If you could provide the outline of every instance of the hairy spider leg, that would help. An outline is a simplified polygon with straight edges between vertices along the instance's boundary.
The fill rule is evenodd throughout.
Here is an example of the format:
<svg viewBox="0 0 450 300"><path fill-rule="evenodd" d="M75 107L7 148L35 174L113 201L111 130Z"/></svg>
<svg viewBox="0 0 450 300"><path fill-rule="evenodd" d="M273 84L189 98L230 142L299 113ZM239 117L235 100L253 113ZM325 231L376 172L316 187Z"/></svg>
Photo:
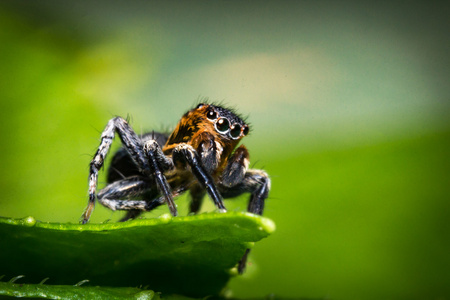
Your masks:
<svg viewBox="0 0 450 300"><path fill-rule="evenodd" d="M148 162L148 155L144 152L142 142L126 120L120 117L115 117L109 121L101 135L101 142L99 147L90 164L89 187L89 202L82 216L82 224L87 223L93 210L95 205L96 191L98 179L98 172L103 165L107 154L110 148L116 132L119 136L125 148L128 152L141 173L146 176L150 177L152 173L152 170ZM164 195L168 203L173 202L169 207L175 207L171 193ZM165 184L156 178L157 185L161 188L162 192L167 191L167 187L160 187ZM152 162L152 168L159 168L158 163Z"/></svg>
<svg viewBox="0 0 450 300"><path fill-rule="evenodd" d="M90 164L89 187L89 200L88 205L83 213L81 222L84 224L87 223L94 208L95 204L96 192L98 177L98 172L103 165L107 154L108 153L114 138L115 132L117 132L130 155L143 173L150 174L150 169L143 152L138 150L142 148L140 140L124 119L119 117L115 117L109 121L101 135L101 142L99 147Z"/></svg>
<svg viewBox="0 0 450 300"><path fill-rule="evenodd" d="M136 217L144 211L150 211L163 204L166 202L165 196L153 197L143 200L130 200L130 198L139 197L147 198L146 195L148 193L153 194L152 188L155 188L150 181L140 176L133 176L125 179L116 181L108 185L97 193L98 202L112 210L128 210L127 214L119 221L125 221ZM188 187L180 187L172 192L173 196L177 196L186 191Z"/></svg>
<svg viewBox="0 0 450 300"><path fill-rule="evenodd" d="M245 180L242 182L249 187L254 187L254 191L251 193L250 200L248 206L248 211L257 214L262 215L264 210L265 200L268 196L270 188L270 180L266 172L259 170L250 170L246 173Z"/></svg>
<svg viewBox="0 0 450 300"><path fill-rule="evenodd" d="M224 198L230 198L238 196L244 193L251 193L249 202L248 207L248 211L255 214L262 215L263 213L265 200L268 196L270 188L270 180L266 172L259 170L253 169L249 169L245 174L244 179L238 184L232 187L225 186L222 184L219 185L219 189L221 193Z"/></svg>
<svg viewBox="0 0 450 300"><path fill-rule="evenodd" d="M223 202L222 197L218 191L215 185L212 177L204 168L201 163L201 159L198 154L193 147L187 144L183 143L176 146L173 150L172 156L174 164L181 167L187 164L190 166L192 172L197 179L201 186L206 189L207 192L212 199L217 208L223 212L227 212Z"/></svg>
<svg viewBox="0 0 450 300"><path fill-rule="evenodd" d="M142 211L149 211L164 203L164 198L160 197L150 200L152 201L140 200L129 200L132 198L142 196L147 192L151 192L152 185L149 181L140 176L133 176L125 179L113 182L98 192L97 198L100 203L114 211L117 210L126 210L133 211L137 210Z"/></svg>
<svg viewBox="0 0 450 300"><path fill-rule="evenodd" d="M255 214L262 215L264 208L265 200L268 196L270 188L270 180L268 176L264 171L260 170L249 169L245 173L243 180L239 183L231 187L223 185L224 184L219 185L220 190L224 198L231 198L247 192L251 193L248 207L248 211ZM251 249L247 249L238 264L238 271L241 275L244 271L246 266L248 256ZM241 165L241 169L245 169L245 165ZM242 171L234 171L238 173L243 172ZM230 165L234 162L230 161Z"/></svg>
<svg viewBox="0 0 450 300"><path fill-rule="evenodd" d="M172 196L172 192L166 178L161 170L161 169L166 170L172 169L174 166L172 161L166 158L158 144L156 140L152 139L145 143L143 149L150 163L151 167L154 171L154 175L159 189L161 193L165 196L170 211L173 216L177 216L178 214L177 209Z"/></svg>
<svg viewBox="0 0 450 300"><path fill-rule="evenodd" d="M228 161L228 163L222 175L220 188L222 193L225 198L229 197L233 197L246 192L250 192L251 194L248 207L248 211L257 214L262 215L264 206L265 199L267 198L270 187L270 180L265 172L257 170L248 170L249 162L249 154L245 146L241 145L235 151ZM250 249L247 249L238 264L238 271L241 275L244 272L247 262Z"/></svg>
<svg viewBox="0 0 450 300"><path fill-rule="evenodd" d="M205 131L195 137L193 141L193 145L198 145L197 152L200 157L201 162L206 172L212 175L217 168L219 164L220 158L223 151L223 148L220 143L217 142L212 134ZM189 212L195 214L199 212L201 208L206 191L201 185L197 184L190 188L190 203Z"/></svg>

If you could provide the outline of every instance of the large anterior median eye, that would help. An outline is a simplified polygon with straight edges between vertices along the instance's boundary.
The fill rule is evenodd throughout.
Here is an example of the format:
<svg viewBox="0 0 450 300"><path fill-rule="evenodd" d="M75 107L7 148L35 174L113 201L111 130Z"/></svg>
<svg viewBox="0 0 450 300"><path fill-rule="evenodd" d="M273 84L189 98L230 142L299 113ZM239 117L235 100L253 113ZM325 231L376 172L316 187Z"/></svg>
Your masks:
<svg viewBox="0 0 450 300"><path fill-rule="evenodd" d="M230 124L228 120L229 119L223 118L219 118L215 124L217 130L222 133L226 133L229 129L230 128Z"/></svg>
<svg viewBox="0 0 450 300"><path fill-rule="evenodd" d="M230 136L235 139L239 137L241 133L241 129L240 125L236 124L232 126L230 132Z"/></svg>

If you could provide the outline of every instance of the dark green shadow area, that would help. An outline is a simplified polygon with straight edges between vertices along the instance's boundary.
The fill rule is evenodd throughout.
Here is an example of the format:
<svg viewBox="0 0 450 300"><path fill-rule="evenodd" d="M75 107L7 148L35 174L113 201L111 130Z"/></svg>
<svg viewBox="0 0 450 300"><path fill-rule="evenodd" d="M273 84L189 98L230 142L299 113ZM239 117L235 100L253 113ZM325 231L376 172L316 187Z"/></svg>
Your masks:
<svg viewBox="0 0 450 300"><path fill-rule="evenodd" d="M0 257L1 261L0 274L6 276L5 281L15 276L24 275L27 283L38 283L48 277L47 285L73 285L83 280L90 280L87 285L113 287L144 287L167 294L179 294L195 297L219 294L231 277L236 274L235 266L247 248L252 247L255 242L269 235L276 228L271 220L248 213L229 212L225 214L213 213L173 218L166 214L159 218L134 220L122 223L96 224L84 225L40 222L31 217L23 219L14 219L0 218L0 233L3 245L0 249Z"/></svg>

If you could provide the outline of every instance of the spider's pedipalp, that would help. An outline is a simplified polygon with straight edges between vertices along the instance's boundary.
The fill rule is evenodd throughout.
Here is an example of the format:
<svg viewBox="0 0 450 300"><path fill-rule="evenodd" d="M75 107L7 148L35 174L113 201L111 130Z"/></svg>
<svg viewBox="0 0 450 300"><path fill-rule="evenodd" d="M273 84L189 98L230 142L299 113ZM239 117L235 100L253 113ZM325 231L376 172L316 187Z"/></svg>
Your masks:
<svg viewBox="0 0 450 300"><path fill-rule="evenodd" d="M206 131L205 131L193 138L192 145L198 145L196 149L201 159L201 162L206 171L211 174L218 168L221 158L223 152L223 148L221 144L215 140L214 135L213 135Z"/></svg>
<svg viewBox="0 0 450 300"><path fill-rule="evenodd" d="M222 181L221 183L225 186L230 188L236 185L242 181L248 168L249 162L249 154L245 146L241 145L241 146L237 148L233 154L229 159L226 167L222 174Z"/></svg>

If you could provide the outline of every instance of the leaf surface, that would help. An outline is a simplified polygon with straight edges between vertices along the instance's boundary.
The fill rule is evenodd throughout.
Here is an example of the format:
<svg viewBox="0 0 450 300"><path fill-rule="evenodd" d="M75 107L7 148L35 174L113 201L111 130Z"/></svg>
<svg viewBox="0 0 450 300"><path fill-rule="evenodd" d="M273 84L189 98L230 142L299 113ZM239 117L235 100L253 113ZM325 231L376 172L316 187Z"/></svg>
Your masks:
<svg viewBox="0 0 450 300"><path fill-rule="evenodd" d="M78 299L88 299L92 300L101 299L119 300L126 299L153 300L159 300L160 298L159 294L149 290L142 290L138 288L114 287L92 287L80 286L58 285L36 284L23 284L4 282L0 282L0 295L6 296L17 297L60 299L69 299L73 300ZM176 297L171 300L177 300Z"/></svg>
<svg viewBox="0 0 450 300"><path fill-rule="evenodd" d="M116 287L148 287L153 290L169 294L181 294L194 297L218 294L226 285L231 276L236 274L235 266L247 248L251 248L255 242L269 235L275 228L274 223L269 219L247 213L229 212L227 213L211 213L176 218L166 215L153 219L139 219L121 223L93 224L82 225L74 224L40 222L31 217L23 219L14 219L0 218L0 234L1 238L0 257L1 261L0 274L9 277L25 275L27 283L38 283L45 278L50 278L46 283L54 285L73 285L83 280L89 280L89 285Z"/></svg>

